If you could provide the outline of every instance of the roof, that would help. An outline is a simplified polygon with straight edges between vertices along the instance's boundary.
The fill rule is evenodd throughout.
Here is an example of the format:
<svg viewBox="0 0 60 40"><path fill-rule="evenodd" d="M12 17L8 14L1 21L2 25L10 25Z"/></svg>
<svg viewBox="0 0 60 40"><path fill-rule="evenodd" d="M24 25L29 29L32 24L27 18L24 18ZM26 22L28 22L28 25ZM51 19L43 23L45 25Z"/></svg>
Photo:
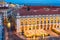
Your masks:
<svg viewBox="0 0 60 40"><path fill-rule="evenodd" d="M0 7L0 9L9 9L9 7Z"/></svg>
<svg viewBox="0 0 60 40"><path fill-rule="evenodd" d="M60 14L60 7L54 7L44 6L46 7L42 6L29 6L30 10L28 12L27 7L26 5L25 7L23 7L17 10L17 11L20 15L20 16L33 15L45 15L49 14L47 15L54 14Z"/></svg>

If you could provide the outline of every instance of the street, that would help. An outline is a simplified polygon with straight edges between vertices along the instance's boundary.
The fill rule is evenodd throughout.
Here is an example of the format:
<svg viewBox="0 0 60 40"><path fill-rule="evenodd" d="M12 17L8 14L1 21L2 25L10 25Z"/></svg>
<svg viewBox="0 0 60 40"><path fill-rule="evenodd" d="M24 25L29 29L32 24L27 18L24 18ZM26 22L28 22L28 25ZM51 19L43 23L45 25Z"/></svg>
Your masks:
<svg viewBox="0 0 60 40"><path fill-rule="evenodd" d="M24 40L18 37L18 36L14 34L9 32L8 34L8 38L10 39L7 40Z"/></svg>

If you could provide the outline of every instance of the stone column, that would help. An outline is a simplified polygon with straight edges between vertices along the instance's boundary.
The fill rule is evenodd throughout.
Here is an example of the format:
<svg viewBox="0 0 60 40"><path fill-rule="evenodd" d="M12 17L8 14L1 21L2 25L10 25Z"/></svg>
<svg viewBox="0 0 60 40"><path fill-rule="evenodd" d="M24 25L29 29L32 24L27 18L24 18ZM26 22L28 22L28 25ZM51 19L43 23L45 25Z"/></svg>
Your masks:
<svg viewBox="0 0 60 40"><path fill-rule="evenodd" d="M54 21L55 21L53 16L53 29L55 24L54 23Z"/></svg>
<svg viewBox="0 0 60 40"><path fill-rule="evenodd" d="M56 15L56 28L59 28L57 27L58 23L58 17Z"/></svg>
<svg viewBox="0 0 60 40"><path fill-rule="evenodd" d="M3 20L5 20L6 21L7 20L7 10L6 11L3 11ZM8 40L8 32L7 32L8 30L5 28L4 29L6 29L5 31L5 40ZM5 27L6 25L4 26ZM6 23L5 23L6 24Z"/></svg>
<svg viewBox="0 0 60 40"><path fill-rule="evenodd" d="M55 17L54 15L53 22L53 27L54 29L56 24L57 25L55 22Z"/></svg>
<svg viewBox="0 0 60 40"><path fill-rule="evenodd" d="M60 20L59 22L59 29L60 27Z"/></svg>
<svg viewBox="0 0 60 40"><path fill-rule="evenodd" d="M48 17L46 17L46 29L47 31L48 23Z"/></svg>
<svg viewBox="0 0 60 40"><path fill-rule="evenodd" d="M40 17L39 26L40 24L39 29L41 29L41 19Z"/></svg>
<svg viewBox="0 0 60 40"><path fill-rule="evenodd" d="M7 11L2 11L4 12L3 17L4 15L4 19L7 18Z"/></svg>
<svg viewBox="0 0 60 40"><path fill-rule="evenodd" d="M51 30L51 19L49 17L49 21L50 27L49 29Z"/></svg>
<svg viewBox="0 0 60 40"><path fill-rule="evenodd" d="M8 23L7 18L7 11L3 11L3 15L4 25L7 26L7 21Z"/></svg>
<svg viewBox="0 0 60 40"><path fill-rule="evenodd" d="M29 29L30 25L27 25L27 32Z"/></svg>
<svg viewBox="0 0 60 40"><path fill-rule="evenodd" d="M44 31L44 19L43 17L42 22L43 28L42 28Z"/></svg>
<svg viewBox="0 0 60 40"><path fill-rule="evenodd" d="M17 32L17 33L20 32L20 17L18 13L17 12L16 20Z"/></svg>
<svg viewBox="0 0 60 40"><path fill-rule="evenodd" d="M60 15L59 17L59 29L60 27Z"/></svg>

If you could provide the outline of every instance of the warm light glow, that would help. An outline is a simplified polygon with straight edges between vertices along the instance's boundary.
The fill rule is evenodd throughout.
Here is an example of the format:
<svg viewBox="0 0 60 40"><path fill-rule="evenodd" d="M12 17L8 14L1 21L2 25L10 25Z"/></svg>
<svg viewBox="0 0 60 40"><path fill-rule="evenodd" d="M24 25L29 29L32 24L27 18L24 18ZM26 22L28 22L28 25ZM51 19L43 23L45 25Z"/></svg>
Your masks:
<svg viewBox="0 0 60 40"><path fill-rule="evenodd" d="M42 18L42 22L44 25L44 18Z"/></svg>
<svg viewBox="0 0 60 40"><path fill-rule="evenodd" d="M58 23L58 17L56 17L56 23Z"/></svg>
<svg viewBox="0 0 60 40"><path fill-rule="evenodd" d="M15 7L17 5L11 4L10 5L11 7Z"/></svg>
<svg viewBox="0 0 60 40"><path fill-rule="evenodd" d="M46 17L46 23L48 23L48 17Z"/></svg>
<svg viewBox="0 0 60 40"><path fill-rule="evenodd" d="M24 30L24 34L27 37L37 36L38 37L38 36L42 36L44 38L44 36L48 36L49 34L44 31L44 29L43 30L41 30L44 27L47 30L47 26L50 26L48 30L51 30L52 28L55 28L56 25L55 23L57 23L59 21L59 17L53 17L52 15L51 17L42 17L42 18L24 18L20 20L20 23L24 25L22 25L24 27L20 29ZM48 25L46 26L46 24ZM42 24L44 24L42 25ZM50 25L49 24L50 24ZM44 25L44 26L43 26ZM40 28L41 27L41 28Z"/></svg>
<svg viewBox="0 0 60 40"><path fill-rule="evenodd" d="M11 23L9 22L7 25L8 29L9 28L11 27Z"/></svg>
<svg viewBox="0 0 60 40"><path fill-rule="evenodd" d="M53 21L53 17L50 17L50 23L53 22L52 19Z"/></svg>

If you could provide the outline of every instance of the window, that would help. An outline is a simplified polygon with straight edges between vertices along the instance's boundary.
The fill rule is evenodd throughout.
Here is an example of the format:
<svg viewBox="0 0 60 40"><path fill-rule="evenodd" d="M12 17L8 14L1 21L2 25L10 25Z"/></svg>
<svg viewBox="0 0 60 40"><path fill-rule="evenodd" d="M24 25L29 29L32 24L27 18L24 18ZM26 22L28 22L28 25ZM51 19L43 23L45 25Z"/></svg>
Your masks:
<svg viewBox="0 0 60 40"><path fill-rule="evenodd" d="M46 24L46 21L44 21L44 24Z"/></svg>
<svg viewBox="0 0 60 40"><path fill-rule="evenodd" d="M59 24L59 19L58 22Z"/></svg>
<svg viewBox="0 0 60 40"><path fill-rule="evenodd" d="M49 19L48 22L49 24Z"/></svg>
<svg viewBox="0 0 60 40"><path fill-rule="evenodd" d="M55 23L54 28L56 28L56 24Z"/></svg>
<svg viewBox="0 0 60 40"><path fill-rule="evenodd" d="M46 23L48 23L48 17L46 17Z"/></svg>
<svg viewBox="0 0 60 40"><path fill-rule="evenodd" d="M56 19L55 22L56 24Z"/></svg>
<svg viewBox="0 0 60 40"><path fill-rule="evenodd" d="M33 29L35 29L35 26L33 26Z"/></svg>
<svg viewBox="0 0 60 40"><path fill-rule="evenodd" d="M37 24L39 24L39 21L37 21Z"/></svg>
<svg viewBox="0 0 60 40"><path fill-rule="evenodd" d="M39 25L38 26L37 24L36 29L39 29Z"/></svg>
<svg viewBox="0 0 60 40"><path fill-rule="evenodd" d="M42 20L41 23L42 25Z"/></svg>
<svg viewBox="0 0 60 40"><path fill-rule="evenodd" d="M51 20L51 23L53 23L53 20Z"/></svg>
<svg viewBox="0 0 60 40"><path fill-rule="evenodd" d="M28 29L31 30L31 27Z"/></svg>
<svg viewBox="0 0 60 40"><path fill-rule="evenodd" d="M48 26L47 28L49 31L49 25L46 26Z"/></svg>
<svg viewBox="0 0 60 40"><path fill-rule="evenodd" d="M41 28L42 30L42 26L41 24Z"/></svg>
<svg viewBox="0 0 60 40"><path fill-rule="evenodd" d="M24 24L27 25L27 22Z"/></svg>
<svg viewBox="0 0 60 40"><path fill-rule="evenodd" d="M23 22L21 22L21 25L23 25Z"/></svg>

